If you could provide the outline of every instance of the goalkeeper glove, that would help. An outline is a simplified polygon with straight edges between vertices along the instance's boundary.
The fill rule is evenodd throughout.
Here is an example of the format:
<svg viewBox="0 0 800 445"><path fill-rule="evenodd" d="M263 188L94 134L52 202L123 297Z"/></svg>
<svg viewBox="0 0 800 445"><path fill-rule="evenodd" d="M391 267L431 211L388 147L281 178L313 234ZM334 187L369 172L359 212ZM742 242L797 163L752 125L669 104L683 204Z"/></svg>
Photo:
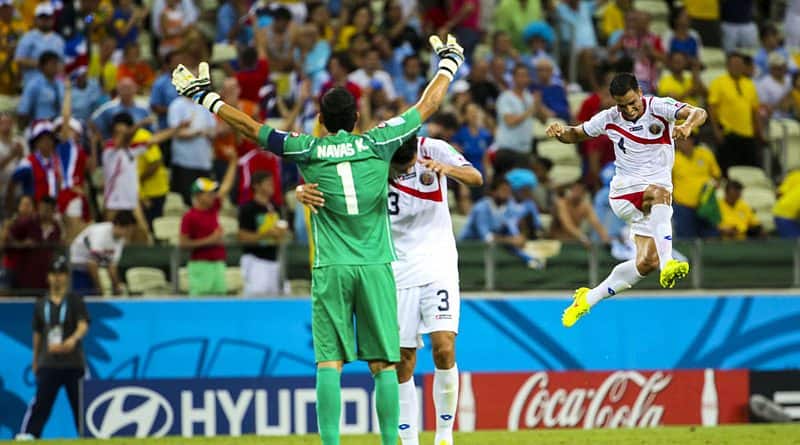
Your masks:
<svg viewBox="0 0 800 445"><path fill-rule="evenodd" d="M429 36L429 42L439 58L438 73L444 74L452 81L458 69L464 61L464 49L459 45L454 36L448 34L447 39L447 44L443 43L439 37L435 35Z"/></svg>
<svg viewBox="0 0 800 445"><path fill-rule="evenodd" d="M190 98L195 102L203 106L212 112L216 114L224 103L219 94L210 90L211 84L208 62L200 62L198 69L198 76L194 76L185 66L181 64L173 70L172 77L172 83L180 95Z"/></svg>

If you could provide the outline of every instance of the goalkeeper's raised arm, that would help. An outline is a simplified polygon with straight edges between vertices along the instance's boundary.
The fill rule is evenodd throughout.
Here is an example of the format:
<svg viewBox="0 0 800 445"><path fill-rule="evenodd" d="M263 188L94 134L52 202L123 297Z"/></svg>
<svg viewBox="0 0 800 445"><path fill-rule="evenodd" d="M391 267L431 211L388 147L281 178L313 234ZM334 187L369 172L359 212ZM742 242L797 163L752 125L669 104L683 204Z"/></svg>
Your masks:
<svg viewBox="0 0 800 445"><path fill-rule="evenodd" d="M190 98L219 116L235 130L244 136L257 141L262 128L265 124L258 122L246 114L226 104L221 98L219 94L211 90L211 81L209 73L209 65L205 62L201 62L196 75L183 65L176 67L172 75L172 82L179 94ZM420 99L413 107L417 110L422 121L430 117L439 107L444 99L446 92L458 69L464 60L463 48L457 43L455 37L448 35L446 43L436 36L431 36L429 42L439 58L438 70L433 79L429 82Z"/></svg>

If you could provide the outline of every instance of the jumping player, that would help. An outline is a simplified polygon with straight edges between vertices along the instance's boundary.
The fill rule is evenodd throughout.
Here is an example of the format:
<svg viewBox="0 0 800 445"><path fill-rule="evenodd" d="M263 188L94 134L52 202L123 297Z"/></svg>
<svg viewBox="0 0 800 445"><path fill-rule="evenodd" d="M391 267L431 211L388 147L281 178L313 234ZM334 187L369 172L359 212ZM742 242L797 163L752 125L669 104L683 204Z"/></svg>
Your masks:
<svg viewBox="0 0 800 445"><path fill-rule="evenodd" d="M455 359L455 338L458 331L460 304L458 258L448 202L447 178L452 178L468 186L482 186L483 179L479 171L448 143L438 139L421 137L408 140L392 157L389 183L388 206L395 248L398 259L393 265L397 289L400 332L401 362L397 368L400 385L400 415L399 434L403 445L418 445L418 401L413 375L416 363L416 350L424 346L421 335L430 334L435 371L432 391L436 415L435 445L453 445L453 426L459 391L459 374ZM298 187L297 199L314 210L324 205L323 193L313 183Z"/></svg>
<svg viewBox="0 0 800 445"><path fill-rule="evenodd" d="M563 313L562 322L565 327L571 327L599 301L630 288L646 275L660 268L660 285L665 288L673 288L677 280L686 277L689 271L689 263L672 258L671 198L672 187L671 172L674 161L674 140L688 138L694 129L705 122L707 115L705 110L668 98L644 96L635 77L627 72L615 75L610 85L610 92L617 105L600 112L579 126L564 126L558 123L551 124L546 130L547 135L565 143L574 144L606 133L614 144L616 173L611 182L609 198L611 207L615 214L630 224L636 248L636 258L617 265L606 279L593 289L582 287L575 292L573 302Z"/></svg>
<svg viewBox="0 0 800 445"><path fill-rule="evenodd" d="M445 45L437 36L429 40L440 59L437 74L425 89L419 102L400 116L390 119L362 135L351 134L358 118L355 98L344 88L332 88L321 98L319 119L331 135L319 138L308 135L281 132L255 121L244 113L225 104L217 93L212 92L207 63L200 63L197 77L181 64L174 70L172 81L179 93L192 99L218 115L235 130L273 152L297 163L306 181L316 183L329 192L326 206L311 217L311 229L314 248L312 275L312 334L317 364L317 411L319 430L323 445L338 445L341 414L340 374L343 363L359 359L367 361L375 379L377 412L382 444L397 445L399 417L399 393L395 363L400 361L395 282L390 263L395 260L387 207L389 161L403 142L413 137L422 122L433 114L442 102L448 87L464 58L463 50L451 35Z"/></svg>

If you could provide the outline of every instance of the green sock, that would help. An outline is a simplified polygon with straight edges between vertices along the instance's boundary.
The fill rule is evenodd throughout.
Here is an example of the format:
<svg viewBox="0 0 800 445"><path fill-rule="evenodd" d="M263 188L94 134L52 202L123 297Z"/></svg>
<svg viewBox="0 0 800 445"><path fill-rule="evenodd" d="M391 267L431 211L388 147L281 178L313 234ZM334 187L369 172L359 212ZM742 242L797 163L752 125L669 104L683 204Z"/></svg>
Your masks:
<svg viewBox="0 0 800 445"><path fill-rule="evenodd" d="M341 399L340 372L333 368L318 368L316 379L317 413L318 429L323 445L340 445L339 429L341 410Z"/></svg>
<svg viewBox="0 0 800 445"><path fill-rule="evenodd" d="M382 445L396 445L398 440L399 412L399 388L396 370L384 370L374 376L376 396L376 409L381 432Z"/></svg>

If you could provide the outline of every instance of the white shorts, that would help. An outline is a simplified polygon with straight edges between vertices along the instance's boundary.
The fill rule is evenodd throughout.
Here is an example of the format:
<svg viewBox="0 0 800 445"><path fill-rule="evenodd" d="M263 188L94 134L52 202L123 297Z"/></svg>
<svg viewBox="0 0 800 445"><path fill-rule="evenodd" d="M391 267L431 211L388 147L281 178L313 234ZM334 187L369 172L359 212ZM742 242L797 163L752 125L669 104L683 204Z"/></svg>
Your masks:
<svg viewBox="0 0 800 445"><path fill-rule="evenodd" d="M425 285L401 289L397 290L398 310L398 319L400 330L400 347L405 348L422 348L424 344L421 335L433 332L443 331L457 333L460 313L460 295L458 279L440 280Z"/></svg>
<svg viewBox="0 0 800 445"><path fill-rule="evenodd" d="M642 182L638 179L615 176L610 185L609 200L612 211L621 219L631 226L631 237L638 235L648 237L653 237L649 222L649 214L645 214L642 209L644 191L651 185L656 185L661 186L672 192L672 186L664 184L650 184Z"/></svg>
<svg viewBox="0 0 800 445"><path fill-rule="evenodd" d="M244 296L273 296L280 295L280 264L276 261L265 260L250 254L243 254L240 259L241 271L244 283Z"/></svg>

